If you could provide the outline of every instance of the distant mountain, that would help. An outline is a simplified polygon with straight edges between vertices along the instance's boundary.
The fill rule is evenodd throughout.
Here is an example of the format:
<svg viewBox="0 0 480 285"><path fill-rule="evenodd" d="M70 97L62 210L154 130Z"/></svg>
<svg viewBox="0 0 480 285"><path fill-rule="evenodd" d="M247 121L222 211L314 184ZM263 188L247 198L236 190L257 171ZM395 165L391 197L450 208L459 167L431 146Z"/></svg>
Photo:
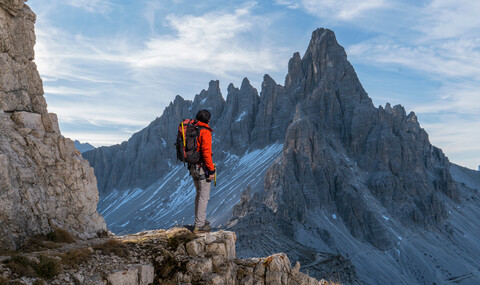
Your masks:
<svg viewBox="0 0 480 285"><path fill-rule="evenodd" d="M94 149L95 147L88 143L81 143L80 141L76 140L75 139L74 144L75 148L81 152L79 153L81 153Z"/></svg>
<svg viewBox="0 0 480 285"><path fill-rule="evenodd" d="M319 29L313 32L311 41L303 57L296 52L290 60L284 85L279 85L269 76L265 74L260 95L245 78L240 88L229 85L226 101L221 95L218 81L211 81L208 88L189 101L177 96L160 117L127 141L115 146L99 148L83 154L95 169L101 197L99 208L113 232L122 233L193 222L193 202L195 190L186 169L175 160L174 142L178 123L184 118L192 118L199 109L208 108L213 112L214 144L214 159L218 166L218 188L213 188L207 215L214 225L224 225L238 234L237 251L242 257L266 255L281 250L287 252L292 260L300 260L311 276L337 278L344 284L441 284L449 282L480 282L479 268L480 240L480 185L476 176L462 168L451 164L440 149L431 145L427 134L420 126L414 113L407 114L402 106L375 107L362 86L342 47L337 43L334 33L326 29Z"/></svg>

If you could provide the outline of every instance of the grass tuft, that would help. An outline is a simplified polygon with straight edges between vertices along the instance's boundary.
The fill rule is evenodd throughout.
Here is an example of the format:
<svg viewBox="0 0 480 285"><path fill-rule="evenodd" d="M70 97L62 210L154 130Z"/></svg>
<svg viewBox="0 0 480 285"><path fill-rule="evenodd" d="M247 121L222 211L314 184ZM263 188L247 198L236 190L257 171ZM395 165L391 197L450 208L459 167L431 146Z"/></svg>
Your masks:
<svg viewBox="0 0 480 285"><path fill-rule="evenodd" d="M50 279L62 272L61 266L58 260L45 256L40 256L38 264L35 262L23 256L15 255L10 258L9 260L5 261L6 267L10 269L15 275L29 277L36 277L38 276L46 279Z"/></svg>
<svg viewBox="0 0 480 285"><path fill-rule="evenodd" d="M35 268L36 264L27 258L23 256L17 255L13 255L10 259L5 261L6 267L10 269L14 274L21 276L29 277L33 277L36 275Z"/></svg>
<svg viewBox="0 0 480 285"><path fill-rule="evenodd" d="M38 265L36 267L36 272L38 276L46 279L50 279L54 277L62 272L62 270L60 262L56 259L52 258L42 255L41 257L40 255L40 261Z"/></svg>
<svg viewBox="0 0 480 285"><path fill-rule="evenodd" d="M91 249L87 248L83 248L81 249L74 249L66 252L61 255L61 260L62 264L68 267L75 268L77 268L79 264L83 263L91 257L93 253Z"/></svg>
<svg viewBox="0 0 480 285"><path fill-rule="evenodd" d="M58 243L73 243L76 241L75 240L71 234L67 231L59 228L55 228L54 230L46 235L46 239L49 241L55 242Z"/></svg>
<svg viewBox="0 0 480 285"><path fill-rule="evenodd" d="M163 251L162 256L159 263L156 259L154 265L156 274L161 280L165 279L166 280L173 278L177 272L186 272L186 263L178 260L168 251Z"/></svg>
<svg viewBox="0 0 480 285"><path fill-rule="evenodd" d="M9 283L9 279L6 278L2 276L0 276L0 285L8 285Z"/></svg>
<svg viewBox="0 0 480 285"><path fill-rule="evenodd" d="M62 246L57 243L73 243L76 241L71 234L63 229L55 228L53 231L45 235L43 234L36 235L28 240L20 247L19 251L24 252L34 252L41 251L47 249L54 249Z"/></svg>
<svg viewBox="0 0 480 285"><path fill-rule="evenodd" d="M109 240L104 243L97 245L95 245L92 249L99 250L105 255L112 253L120 257L126 257L129 255L129 251L126 245L122 242L118 240L113 239Z"/></svg>
<svg viewBox="0 0 480 285"><path fill-rule="evenodd" d="M179 228L181 229L172 230L168 232L167 233L167 244L170 249L175 250L176 250L179 245L185 243L189 242L195 238L195 234L193 234L190 230L183 228Z"/></svg>

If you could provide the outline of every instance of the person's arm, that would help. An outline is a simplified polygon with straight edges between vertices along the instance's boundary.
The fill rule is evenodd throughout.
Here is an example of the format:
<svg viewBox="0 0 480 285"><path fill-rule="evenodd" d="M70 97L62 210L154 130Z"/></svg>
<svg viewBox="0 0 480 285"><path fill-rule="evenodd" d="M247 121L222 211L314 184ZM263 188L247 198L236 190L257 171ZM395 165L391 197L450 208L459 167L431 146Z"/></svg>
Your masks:
<svg viewBox="0 0 480 285"><path fill-rule="evenodd" d="M215 172L215 167L213 163L212 156L212 136L210 131L205 129L201 130L201 151L203 158L203 160L208 170L209 174L209 175L213 175Z"/></svg>

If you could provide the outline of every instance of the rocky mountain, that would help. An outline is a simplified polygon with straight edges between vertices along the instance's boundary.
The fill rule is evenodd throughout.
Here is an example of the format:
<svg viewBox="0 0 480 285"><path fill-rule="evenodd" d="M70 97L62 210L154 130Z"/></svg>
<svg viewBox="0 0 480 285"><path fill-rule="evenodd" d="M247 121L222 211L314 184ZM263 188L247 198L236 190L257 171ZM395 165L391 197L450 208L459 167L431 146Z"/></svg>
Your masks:
<svg viewBox="0 0 480 285"><path fill-rule="evenodd" d="M74 144L75 148L81 153L94 149L95 147L88 143L81 143L80 141L76 140L75 139Z"/></svg>
<svg viewBox="0 0 480 285"><path fill-rule="evenodd" d="M444 283L455 279L475 283L480 280L475 257L479 250L478 243L478 182L472 182L469 188L460 182L466 179L456 175L456 181L452 176L452 167L442 151L430 144L427 133L421 128L414 113L407 114L400 105L375 108L360 84L344 52L331 31L320 29L314 32L309 46L301 61L295 55L290 62L285 85L287 89L298 91L294 120L287 129L282 155L266 172L262 195L246 198L236 208L229 226L239 234L238 251L247 256L272 251L270 240L276 240L275 247L285 249L292 258L309 262L309 269L328 276L328 268L321 267L323 262L330 262L337 253L348 259L354 267L344 269L341 280L354 283L351 272L356 271L360 281L370 284L384 284L388 283L405 284ZM462 212L462 207L470 208Z"/></svg>
<svg viewBox="0 0 480 285"><path fill-rule="evenodd" d="M35 42L34 25L36 16L22 0L0 0L0 218L0 250L16 249L29 238L39 234L46 234L58 228L66 230L78 238L90 238L107 229L105 223L96 210L98 194L93 170L74 147L74 143L61 135L56 115L47 111L47 105L43 96L42 82L34 62L34 46Z"/></svg>
<svg viewBox="0 0 480 285"><path fill-rule="evenodd" d="M220 93L218 81L214 81L191 101L177 97L154 122L121 145L93 150L84 154L94 168L98 179L101 198L99 209L113 231L122 233L192 222L194 189L186 169L175 161L174 142L178 123L184 118L192 118L198 109L206 108L214 111L214 160L218 166L219 187L213 189L207 214L215 226L225 225L238 234L237 251L243 257L272 254L280 249L288 253L292 260L300 260L309 273L318 277L338 277L344 284L424 284L453 282L480 283L478 268L480 212L479 196L480 183L468 170L451 164L440 149L432 145L413 112L407 114L403 107L389 105L375 107L362 86L343 48L337 42L333 32L325 28L313 32L311 41L303 57L296 52L288 63L288 73L283 86L278 84L269 76L265 75L260 96L245 78L240 88L229 85L226 102Z"/></svg>

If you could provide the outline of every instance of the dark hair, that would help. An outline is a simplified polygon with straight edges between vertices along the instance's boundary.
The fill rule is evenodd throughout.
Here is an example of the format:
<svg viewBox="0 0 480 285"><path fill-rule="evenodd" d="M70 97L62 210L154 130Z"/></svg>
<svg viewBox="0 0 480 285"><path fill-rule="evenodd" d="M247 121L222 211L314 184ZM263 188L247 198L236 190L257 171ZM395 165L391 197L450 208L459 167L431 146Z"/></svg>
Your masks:
<svg viewBox="0 0 480 285"><path fill-rule="evenodd" d="M204 109L205 110L201 110L197 113L196 118L199 121L207 124L209 122L211 115L209 111Z"/></svg>

